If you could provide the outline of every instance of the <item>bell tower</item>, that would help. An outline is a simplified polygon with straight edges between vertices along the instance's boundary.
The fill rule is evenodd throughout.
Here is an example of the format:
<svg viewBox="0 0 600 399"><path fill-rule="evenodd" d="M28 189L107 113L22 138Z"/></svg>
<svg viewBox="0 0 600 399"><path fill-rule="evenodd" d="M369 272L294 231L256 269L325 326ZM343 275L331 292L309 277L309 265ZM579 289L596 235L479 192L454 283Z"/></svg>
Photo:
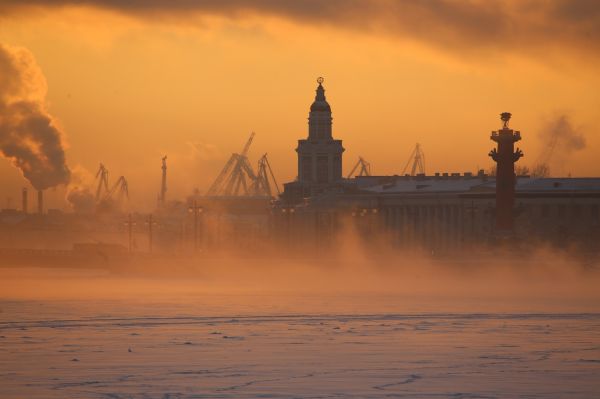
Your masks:
<svg viewBox="0 0 600 399"><path fill-rule="evenodd" d="M330 106L326 100L323 84L324 79L320 76L317 80L317 86L315 99L310 108L308 123L308 138L299 140L297 149L298 157L298 181L305 186L310 186L313 193L313 188L319 191L328 186L340 181L342 177L342 154L344 150L341 140L335 140L332 135L332 119Z"/></svg>

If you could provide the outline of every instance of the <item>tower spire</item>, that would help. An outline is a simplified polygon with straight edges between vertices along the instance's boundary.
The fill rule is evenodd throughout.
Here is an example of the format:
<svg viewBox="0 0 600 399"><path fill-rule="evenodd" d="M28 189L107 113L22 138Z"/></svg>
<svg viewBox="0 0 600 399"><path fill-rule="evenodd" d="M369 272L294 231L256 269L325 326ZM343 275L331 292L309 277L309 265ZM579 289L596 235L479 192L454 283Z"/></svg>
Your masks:
<svg viewBox="0 0 600 399"><path fill-rule="evenodd" d="M323 81L324 83L324 78L320 76L317 80L318 86L316 90L315 102L326 102L325 91L322 85Z"/></svg>

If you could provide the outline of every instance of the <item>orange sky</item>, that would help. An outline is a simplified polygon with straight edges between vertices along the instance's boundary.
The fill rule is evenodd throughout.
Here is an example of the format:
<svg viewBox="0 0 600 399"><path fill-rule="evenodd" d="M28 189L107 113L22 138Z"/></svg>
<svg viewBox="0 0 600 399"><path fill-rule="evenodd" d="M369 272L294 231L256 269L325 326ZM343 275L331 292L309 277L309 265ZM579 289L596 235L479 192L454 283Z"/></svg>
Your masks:
<svg viewBox="0 0 600 399"><path fill-rule="evenodd" d="M499 112L513 112L512 126L522 132L523 164L531 165L543 150L543 128L558 115L568 115L578 135L585 136L585 149L573 150L556 149L551 161L555 175L600 176L600 138L599 7L583 1L593 12L562 8L549 11L541 7L512 14L517 3L509 1L473 2L473 9L460 9L469 2L438 1L443 7L434 11L410 5L403 9L383 7L391 2L375 1L380 10L363 1L343 3L356 5L356 10L344 6L307 9L288 2L257 2L231 1L231 6L219 8L217 1L188 1L158 2L132 2L130 7L119 8L118 2L97 0L78 8L63 0L61 7L48 7L44 1L24 1L34 5L24 8L11 1L0 7L0 44L27 48L32 53L46 78L48 110L60 124L68 144L67 160L76 181L91 182L100 161L109 168L112 179L126 175L133 200L147 207L154 205L160 182L160 157L166 153L169 158L169 198L182 198L195 187L206 188L232 152L239 151L251 131L258 133L249 155L253 161L267 151L280 183L294 179L296 171L295 141L307 135L307 118L318 76L325 76L326 94L334 116L334 136L345 141L344 171L348 171L359 155L371 162L374 174L400 174L415 142L421 143L426 155L427 172L463 172L489 167L490 131L499 127ZM7 159L0 160L1 207L5 207L8 196L15 207L25 180ZM66 208L64 188L48 191L49 206ZM510 6L506 15L493 15L504 5ZM563 4L561 0L531 4Z"/></svg>

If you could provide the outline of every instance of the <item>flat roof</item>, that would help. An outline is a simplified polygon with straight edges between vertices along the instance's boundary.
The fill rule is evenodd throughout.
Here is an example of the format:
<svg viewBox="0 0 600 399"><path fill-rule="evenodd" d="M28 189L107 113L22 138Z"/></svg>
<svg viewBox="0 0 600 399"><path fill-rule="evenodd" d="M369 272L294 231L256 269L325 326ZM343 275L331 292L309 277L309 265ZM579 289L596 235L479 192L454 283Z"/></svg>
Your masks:
<svg viewBox="0 0 600 399"><path fill-rule="evenodd" d="M447 193L486 192L495 191L496 181L495 177L489 176L462 176L426 176L414 177L400 176L372 177L374 185L365 184L369 178L361 177L363 181L357 184L363 190L367 192L380 193ZM575 191L584 192L600 192L600 177L582 178L545 178L517 177L517 183L515 188L517 192L571 192ZM382 179L377 182L377 178Z"/></svg>

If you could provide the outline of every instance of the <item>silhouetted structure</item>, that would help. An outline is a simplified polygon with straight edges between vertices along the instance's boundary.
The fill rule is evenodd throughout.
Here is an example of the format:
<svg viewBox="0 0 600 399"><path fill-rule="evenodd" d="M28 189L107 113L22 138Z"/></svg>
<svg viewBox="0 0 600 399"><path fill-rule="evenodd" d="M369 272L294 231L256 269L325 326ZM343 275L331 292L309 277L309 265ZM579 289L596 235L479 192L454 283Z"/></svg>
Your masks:
<svg viewBox="0 0 600 399"><path fill-rule="evenodd" d="M209 188L207 192L207 196L212 197L223 197L250 196L253 194L250 189L256 179L256 175L251 166L247 156L248 151L253 141L255 134L256 133L252 132L241 153L233 153L223 169Z"/></svg>
<svg viewBox="0 0 600 399"><path fill-rule="evenodd" d="M347 177L349 179L353 177L353 176L371 176L371 172L370 163L366 161L361 157L359 155L359 159L355 165L348 174ZM355 175L355 173L358 169L358 173Z"/></svg>
<svg viewBox="0 0 600 399"><path fill-rule="evenodd" d="M92 214L64 213L51 208L41 215L28 215L15 209L0 210L0 248L64 249L81 240L82 232L88 241L129 243L129 248L134 248L135 236L148 236L149 247L165 253L190 252L195 249L199 256L225 249L266 254L269 245L281 246L285 252L320 257L324 249L339 247L337 239L351 231L377 252L381 243L404 250L424 250L431 254L476 252L480 249L497 249L497 237L513 236L525 252L536 242L546 243L556 247L577 248L579 253L600 253L600 178L538 178L525 175L515 176L515 163L523 154L514 144L521 135L508 127L510 113L502 113L503 127L490 136L499 146L489 154L497 163L497 176L489 176L482 169L477 173L437 173L428 176L424 172L424 158L419 148L415 149L407 166L412 164L411 175L371 176L368 163L361 158L347 178L342 178L342 141L333 139L331 111L319 78L315 102L310 106L308 139L298 140L298 179L287 184L279 200L274 199L273 184L277 190L277 184L265 154L259 161L257 174L253 171L246 155L253 137L238 155L234 153L205 197L197 191L183 202L172 201L158 212L160 225L152 218L143 223L144 215L133 212L123 224L123 209L111 206L109 211ZM101 166L98 173L97 204L110 203L112 193L127 197L127 183L122 176L109 190L107 169ZM43 194L39 192L39 211L43 210Z"/></svg>
<svg viewBox="0 0 600 399"><path fill-rule="evenodd" d="M298 172L297 181L285 185L284 195L292 200L324 193L342 181L342 155L344 151L341 140L334 139L332 135L332 118L330 106L326 100L323 78L317 78L318 85L315 99L310 108L308 121L309 129L308 138L299 140L296 150L298 154Z"/></svg>
<svg viewBox="0 0 600 399"><path fill-rule="evenodd" d="M167 166L166 164L167 156L162 157L162 168L161 166L162 171L161 188L159 200L159 207L164 208L166 204L167 181Z"/></svg>
<svg viewBox="0 0 600 399"><path fill-rule="evenodd" d="M415 176L418 174L425 174L425 156L423 152L419 143L417 143L414 149L411 153L407 162L402 172L402 175L405 175L407 171L409 166L412 165L411 168L410 176Z"/></svg>
<svg viewBox="0 0 600 399"><path fill-rule="evenodd" d="M508 127L509 121L511 117L511 113L505 112L500 115L503 122L503 127L498 131L493 131L490 138L498 144L498 148L491 151L488 155L497 163L496 184L496 207L495 211L496 227L496 233L512 233L513 229L515 190L516 179L514 163L524 155L519 148L514 149L514 142L521 140L520 131L514 131Z"/></svg>
<svg viewBox="0 0 600 399"><path fill-rule="evenodd" d="M329 237L344 227L343 219L353 220L357 231L366 238L381 234L392 246L406 249L420 248L437 253L457 251L485 245L500 236L512 235L526 239L522 243L547 242L557 246L579 245L593 251L600 236L600 178L533 178L529 176L515 176L515 162L524 154L513 145L520 138L520 133L509 128L510 113L501 114L503 125L499 131L492 133L491 137L499 146L489 153L497 163L497 176L488 176L482 169L477 173L437 173L428 177L424 172L424 157L418 144L412 154L401 176L351 176L321 185L307 177L308 172L316 169L314 158L322 154L341 155L341 141L322 135L321 142L329 140L332 149L319 145L313 117L321 117L321 123L330 122L330 112L320 80L315 102L311 108L308 140L300 140L298 150L299 161L298 180L285 184L285 190L272 215L279 221L275 224L292 245L301 245L296 238L303 237L315 246L325 247ZM403 175L412 164L411 174Z"/></svg>

